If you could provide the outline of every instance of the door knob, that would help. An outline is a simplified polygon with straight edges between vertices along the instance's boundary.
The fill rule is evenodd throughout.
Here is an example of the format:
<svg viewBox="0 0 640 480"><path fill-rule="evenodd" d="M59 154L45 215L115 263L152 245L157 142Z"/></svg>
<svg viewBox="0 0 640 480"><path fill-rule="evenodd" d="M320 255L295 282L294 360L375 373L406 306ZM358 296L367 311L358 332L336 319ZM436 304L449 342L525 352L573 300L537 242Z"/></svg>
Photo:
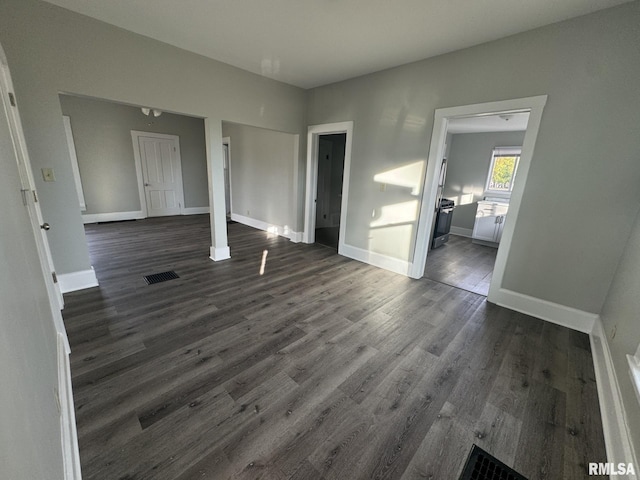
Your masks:
<svg viewBox="0 0 640 480"><path fill-rule="evenodd" d="M44 223L39 227L42 229L46 231L50 230L51 227L50 224L49 224L45 222L46 223Z"/></svg>
<svg viewBox="0 0 640 480"><path fill-rule="evenodd" d="M151 185L149 183L145 183L144 185L145 187L149 187Z"/></svg>

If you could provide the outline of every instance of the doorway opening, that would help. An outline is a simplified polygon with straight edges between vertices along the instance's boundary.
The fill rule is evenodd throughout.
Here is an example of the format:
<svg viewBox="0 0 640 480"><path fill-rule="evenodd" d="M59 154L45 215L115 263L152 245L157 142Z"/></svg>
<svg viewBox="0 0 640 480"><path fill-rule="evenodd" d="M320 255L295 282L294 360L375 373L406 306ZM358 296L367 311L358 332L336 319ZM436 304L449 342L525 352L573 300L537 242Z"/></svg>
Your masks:
<svg viewBox="0 0 640 480"><path fill-rule="evenodd" d="M230 160L230 137L223 137L223 162L224 176L225 198L225 209L227 222L231 222L231 214L232 210L231 199Z"/></svg>
<svg viewBox="0 0 640 480"><path fill-rule="evenodd" d="M338 251L342 191L346 137L346 133L320 135L318 141L318 162L315 241Z"/></svg>
<svg viewBox="0 0 640 480"><path fill-rule="evenodd" d="M445 153L438 178L438 189L435 207L435 220L429 244L430 249L425 268L424 277L482 295L487 296L495 262L496 255L509 212L509 204L529 117L529 111L510 114L478 115L451 119L448 123L445 144Z"/></svg>
<svg viewBox="0 0 640 480"><path fill-rule="evenodd" d="M498 229L499 240L492 274L490 278L487 298L491 303L504 304L503 279L524 190L543 111L547 97L540 96L440 109L436 109L422 202L416 242L416 247L410 277L421 278L424 274L428 256L435 254L438 250L430 251L430 245L435 225L437 210L440 206L438 193L443 192L446 185L446 178L440 188L440 169L444 158L453 152L448 151L447 139L451 123L453 129L456 123L491 116L497 121L505 121L503 117L511 119L518 114L528 114L525 131L517 163L517 169L513 170L509 184L508 215L495 214L494 219L494 233ZM504 198L494 192L496 185L488 185L491 180L487 171L482 197L487 197L489 202L505 203ZM477 201L469 203L471 211L478 208ZM460 197L468 199L463 192L459 187ZM492 164L496 161L495 151L491 158ZM506 189L506 185L497 185L498 189ZM495 219L504 216L500 222ZM496 145L496 147L506 147L506 145ZM448 163L449 176L451 171Z"/></svg>
<svg viewBox="0 0 640 480"><path fill-rule="evenodd" d="M346 215L347 210L353 122L349 121L338 123L308 126L305 213L303 243L321 243L337 249L339 254L344 254Z"/></svg>

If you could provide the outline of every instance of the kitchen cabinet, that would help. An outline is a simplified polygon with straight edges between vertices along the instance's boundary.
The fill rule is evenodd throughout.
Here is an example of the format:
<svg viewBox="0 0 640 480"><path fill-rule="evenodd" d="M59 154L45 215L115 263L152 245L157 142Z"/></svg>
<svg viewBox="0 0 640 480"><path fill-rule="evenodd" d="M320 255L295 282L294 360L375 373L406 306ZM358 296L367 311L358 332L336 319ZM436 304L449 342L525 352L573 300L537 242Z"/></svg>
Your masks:
<svg viewBox="0 0 640 480"><path fill-rule="evenodd" d="M490 246L497 247L501 239L507 212L508 212L508 204L494 201L479 201L478 204L472 237L473 242Z"/></svg>

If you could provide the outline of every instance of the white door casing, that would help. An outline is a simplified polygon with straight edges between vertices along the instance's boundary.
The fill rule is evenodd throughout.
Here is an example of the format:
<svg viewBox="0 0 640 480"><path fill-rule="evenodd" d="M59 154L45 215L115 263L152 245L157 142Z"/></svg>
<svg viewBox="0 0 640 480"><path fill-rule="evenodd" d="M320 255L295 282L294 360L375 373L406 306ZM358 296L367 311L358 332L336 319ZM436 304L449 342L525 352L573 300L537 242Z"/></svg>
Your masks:
<svg viewBox="0 0 640 480"><path fill-rule="evenodd" d="M546 94L541 96L531 97L440 109L436 109L421 204L413 262L410 267L409 276L413 278L421 278L424 274L425 265L428 251L429 228L433 223L435 213L431 207L436 201L438 176L435 167L440 165L439 159L443 158L445 151L445 142L449 119L484 114L511 113L527 111L530 113L518 168L518 172L509 202L509 220L505 225L498 250L487 300L493 303L501 304L501 292L504 274L525 186L544 107L547 99Z"/></svg>
<svg viewBox="0 0 640 480"><path fill-rule="evenodd" d="M230 153L230 137L223 137L223 153L224 171L225 193L225 204L227 216L230 216L232 212L231 181L231 169L230 162L231 164Z"/></svg>
<svg viewBox="0 0 640 480"><path fill-rule="evenodd" d="M141 208L145 216L149 217L178 215L182 214L184 206L184 199L179 140L179 136L144 132L132 131L136 167L141 195Z"/></svg>
<svg viewBox="0 0 640 480"><path fill-rule="evenodd" d="M305 208L303 243L315 243L316 209L318 166L319 136L323 135L345 133L346 136L342 193L338 250L339 254L344 255L347 210L349 193L349 187L353 129L353 121L342 122L309 126L307 140L307 162Z"/></svg>
<svg viewBox="0 0 640 480"><path fill-rule="evenodd" d="M63 119L67 142L69 150L74 181L77 189L78 200L81 211L86 211L86 205L79 167L71 123L70 117L66 115L63 115Z"/></svg>

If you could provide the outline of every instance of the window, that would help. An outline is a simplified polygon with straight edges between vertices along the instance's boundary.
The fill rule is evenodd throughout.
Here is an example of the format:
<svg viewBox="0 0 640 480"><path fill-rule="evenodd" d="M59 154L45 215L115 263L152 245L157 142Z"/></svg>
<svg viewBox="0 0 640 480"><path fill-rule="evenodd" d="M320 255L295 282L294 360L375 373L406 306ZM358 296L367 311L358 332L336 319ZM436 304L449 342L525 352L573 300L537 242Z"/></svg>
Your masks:
<svg viewBox="0 0 640 480"><path fill-rule="evenodd" d="M493 150L491 164L485 190L487 193L502 194L510 195L513 185L521 152L521 147L498 147Z"/></svg>

